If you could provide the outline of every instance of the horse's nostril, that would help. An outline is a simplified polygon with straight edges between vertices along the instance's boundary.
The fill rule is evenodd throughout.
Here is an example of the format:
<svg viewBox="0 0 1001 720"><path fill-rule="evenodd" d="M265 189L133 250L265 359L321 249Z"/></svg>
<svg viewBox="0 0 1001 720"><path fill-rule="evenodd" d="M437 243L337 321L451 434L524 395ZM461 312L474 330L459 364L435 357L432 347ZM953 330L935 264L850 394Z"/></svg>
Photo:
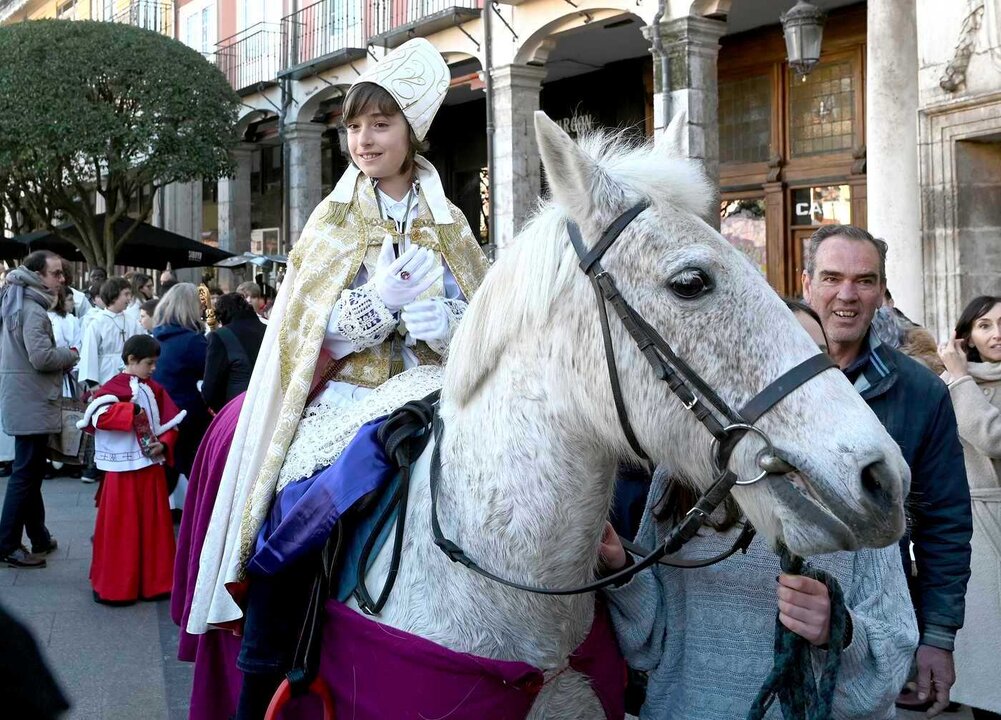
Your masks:
<svg viewBox="0 0 1001 720"><path fill-rule="evenodd" d="M892 474L886 463L882 461L878 461L863 468L861 472L861 481L866 497L877 506L882 509L889 509L895 502L894 494L891 490L893 486Z"/></svg>

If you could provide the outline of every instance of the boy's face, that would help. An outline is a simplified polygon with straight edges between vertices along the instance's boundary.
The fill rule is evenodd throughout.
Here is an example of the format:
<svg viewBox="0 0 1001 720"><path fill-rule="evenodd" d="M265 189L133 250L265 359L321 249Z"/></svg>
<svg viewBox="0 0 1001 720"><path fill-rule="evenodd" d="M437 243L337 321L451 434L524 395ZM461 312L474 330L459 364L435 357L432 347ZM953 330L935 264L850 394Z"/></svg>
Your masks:
<svg viewBox="0 0 1001 720"><path fill-rule="evenodd" d="M135 356L129 355L126 369L126 373L147 381L154 374L157 364L157 358L147 358L140 360L136 360Z"/></svg>

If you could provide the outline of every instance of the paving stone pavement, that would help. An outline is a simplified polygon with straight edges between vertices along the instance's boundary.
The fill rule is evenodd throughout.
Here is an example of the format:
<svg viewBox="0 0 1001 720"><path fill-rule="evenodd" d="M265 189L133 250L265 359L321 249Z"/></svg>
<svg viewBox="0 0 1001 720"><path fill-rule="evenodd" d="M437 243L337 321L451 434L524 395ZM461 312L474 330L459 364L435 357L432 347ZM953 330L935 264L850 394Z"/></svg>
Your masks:
<svg viewBox="0 0 1001 720"><path fill-rule="evenodd" d="M30 570L0 568L0 602L32 630L47 661L72 705L65 720L182 720L186 718L193 666L176 660L177 630L169 618L169 601L142 603L125 607L108 607L94 603L88 578L95 510L93 500L97 485L87 485L76 479L59 478L44 481L43 488L47 525L60 546L48 559L47 568ZM6 487L6 478L0 481L0 499Z"/></svg>

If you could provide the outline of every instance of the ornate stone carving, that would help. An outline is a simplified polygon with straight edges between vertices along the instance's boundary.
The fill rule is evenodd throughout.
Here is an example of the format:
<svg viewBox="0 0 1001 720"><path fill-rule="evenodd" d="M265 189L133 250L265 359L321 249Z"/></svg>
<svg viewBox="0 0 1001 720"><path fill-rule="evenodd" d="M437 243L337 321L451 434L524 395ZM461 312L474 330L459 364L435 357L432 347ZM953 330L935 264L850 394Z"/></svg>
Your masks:
<svg viewBox="0 0 1001 720"><path fill-rule="evenodd" d="M954 93L965 83L968 66L976 44L977 35L982 23L985 12L985 0L971 0L968 13L962 24L960 34L952 57L939 81L939 85L947 92Z"/></svg>

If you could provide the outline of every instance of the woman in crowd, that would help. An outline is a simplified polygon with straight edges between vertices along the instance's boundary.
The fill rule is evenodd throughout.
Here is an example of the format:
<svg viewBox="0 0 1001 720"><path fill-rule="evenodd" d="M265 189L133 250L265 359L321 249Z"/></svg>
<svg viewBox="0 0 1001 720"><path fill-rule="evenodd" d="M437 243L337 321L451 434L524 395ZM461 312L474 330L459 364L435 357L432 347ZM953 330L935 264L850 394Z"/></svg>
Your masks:
<svg viewBox="0 0 1001 720"><path fill-rule="evenodd" d="M207 344L200 318L201 310L196 287L190 283L177 283L161 298L154 312L153 336L160 344L161 350L153 380L163 386L173 400L187 415L176 442L174 467L178 473L189 476L196 451L210 420L210 416L198 390L198 383L203 377Z"/></svg>
<svg viewBox="0 0 1001 720"><path fill-rule="evenodd" d="M977 720L1001 720L1001 687L997 665L1001 652L1001 296L980 296L971 301L959 318L952 338L939 349L946 369L942 376L948 385L956 413L971 495L973 520L971 575L966 594L966 612L964 626L957 634L955 650L956 682L951 691L953 700L970 705Z"/></svg>
<svg viewBox="0 0 1001 720"><path fill-rule="evenodd" d="M233 398L246 391L267 327L259 320L256 312L239 292L221 295L215 306L216 318L220 325L216 331L209 333L204 378L201 393L207 405L213 412L217 412Z"/></svg>
<svg viewBox="0 0 1001 720"><path fill-rule="evenodd" d="M813 578L782 573L778 558L762 538L754 538L745 554L738 554L706 568L682 569L659 565L642 572L622 587L606 590L620 647L631 668L649 673L646 699L640 713L641 720L714 720L744 717L773 666L776 608L783 626L810 642L816 661L822 662L830 639L831 609L827 586ZM834 719L889 720L895 717L894 701L907 676L919 635L896 545L884 549L841 552L810 558L811 565L834 576L842 588L849 615L833 705ZM636 541L652 548L697 500L692 491L659 467L651 485L648 505ZM738 535L739 509L730 497L694 541L675 557L691 560L713 556L729 549ZM789 301L790 308L823 351L828 343L816 313L803 303ZM609 524L600 548L604 564L613 571L626 563L620 541ZM783 716L777 701L764 717L778 719Z"/></svg>
<svg viewBox="0 0 1001 720"><path fill-rule="evenodd" d="M132 296L132 300L125 312L136 324L139 324L140 309L142 304L148 300L152 299L154 295L154 285L152 277L146 274L139 272L135 272L126 277L131 283Z"/></svg>

